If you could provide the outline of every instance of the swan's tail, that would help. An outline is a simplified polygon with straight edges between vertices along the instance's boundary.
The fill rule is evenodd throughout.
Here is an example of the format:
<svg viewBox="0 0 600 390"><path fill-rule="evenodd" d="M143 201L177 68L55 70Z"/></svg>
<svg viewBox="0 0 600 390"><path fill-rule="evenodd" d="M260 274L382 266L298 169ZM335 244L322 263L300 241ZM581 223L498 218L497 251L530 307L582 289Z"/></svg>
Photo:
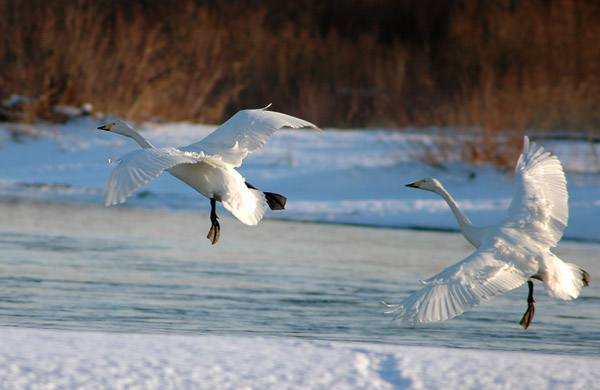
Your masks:
<svg viewBox="0 0 600 390"><path fill-rule="evenodd" d="M588 273L575 264L571 263L565 263L557 257L553 256L546 256L540 268L540 273L542 276L547 294L555 298L566 300L570 300L576 298L580 295L581 288L589 285L590 277Z"/></svg>
<svg viewBox="0 0 600 390"><path fill-rule="evenodd" d="M239 220L243 223L249 225L256 225L263 217L266 211L267 203L265 195L262 191L250 188L244 188L244 189L229 197L229 199L223 199L222 202L223 206L235 216Z"/></svg>

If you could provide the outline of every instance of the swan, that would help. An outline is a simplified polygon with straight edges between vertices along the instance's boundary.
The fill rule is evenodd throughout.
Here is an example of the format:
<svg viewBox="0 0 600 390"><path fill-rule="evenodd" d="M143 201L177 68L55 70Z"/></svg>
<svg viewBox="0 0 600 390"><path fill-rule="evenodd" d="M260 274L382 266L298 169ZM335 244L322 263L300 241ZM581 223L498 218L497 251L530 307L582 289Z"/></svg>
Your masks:
<svg viewBox="0 0 600 390"><path fill-rule="evenodd" d="M263 218L267 205L273 210L283 210L287 199L279 194L260 191L246 181L235 168L241 166L243 159L249 154L262 148L273 133L282 128L311 128L321 132L319 128L310 122L285 114L267 110L270 106L260 109L241 110L202 140L187 146L178 148L156 148L125 122L120 120L97 128L128 137L138 143L143 148L131 152L119 159L119 163L111 173L106 183L103 194L104 205L109 206L124 202L133 192L155 179L165 170L200 193L210 199L211 210L210 214L211 226L207 237L214 245L220 239L220 226L216 212L217 200L240 221L248 225L255 225Z"/></svg>
<svg viewBox="0 0 600 390"><path fill-rule="evenodd" d="M578 297L582 286L589 286L589 274L574 264L564 262L551 252L561 238L568 221L568 196L564 172L559 159L525 137L523 151L518 160L515 171L516 188L512 201L504 218L497 224L484 227L474 226L440 182L434 178L426 178L406 186L436 193L445 200L453 213L466 240L477 249L463 260L447 268L424 282L425 287L411 295L398 305L386 304L399 323L420 324L450 319L479 304L528 282L529 291L527 299L528 307L520 323L524 330L528 328L534 316L533 279L542 281L548 296L564 300L570 300Z"/></svg>

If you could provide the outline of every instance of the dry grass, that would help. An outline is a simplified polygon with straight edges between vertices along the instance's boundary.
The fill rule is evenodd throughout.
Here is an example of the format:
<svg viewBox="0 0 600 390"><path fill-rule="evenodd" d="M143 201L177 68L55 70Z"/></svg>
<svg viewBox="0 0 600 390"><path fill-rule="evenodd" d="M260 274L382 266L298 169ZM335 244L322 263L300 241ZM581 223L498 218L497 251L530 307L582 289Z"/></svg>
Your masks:
<svg viewBox="0 0 600 390"><path fill-rule="evenodd" d="M259 107L271 102L277 110L302 116L322 126L450 126L465 130L459 146L466 160L512 164L526 129L584 131L593 135L600 126L600 79L600 3L581 0L551 0L447 1L422 0L322 2L314 0L295 2L235 0L207 5L192 0L160 1L17 0L0 2L0 100L14 93L36 98L22 107L24 122L42 119L52 105L93 103L96 109L133 119L159 118L219 123L240 108ZM446 148L457 143L449 140Z"/></svg>
<svg viewBox="0 0 600 390"><path fill-rule="evenodd" d="M0 79L2 90L40 98L31 112L42 110L46 106L59 103L74 104L93 102L97 109L135 119L161 117L176 119L213 120L219 119L228 103L235 99L244 86L244 73L238 71L238 63L249 56L248 50L230 50L241 28L246 28L246 34L254 27L244 22L232 28L202 8L181 9L174 18L163 19L161 13L170 11L162 8L154 15L135 2L125 8L117 2L106 8L107 3L82 1L66 2L37 2L34 8L29 1L2 2L0 13L11 16L2 18L0 29L4 37L8 36Z"/></svg>

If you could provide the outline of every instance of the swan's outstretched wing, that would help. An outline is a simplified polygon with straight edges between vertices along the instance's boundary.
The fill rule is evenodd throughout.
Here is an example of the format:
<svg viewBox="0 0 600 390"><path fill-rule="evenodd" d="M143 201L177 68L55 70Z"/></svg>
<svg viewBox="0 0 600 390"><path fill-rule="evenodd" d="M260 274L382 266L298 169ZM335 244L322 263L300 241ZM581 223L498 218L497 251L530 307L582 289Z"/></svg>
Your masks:
<svg viewBox="0 0 600 390"><path fill-rule="evenodd" d="M311 128L321 131L318 127L307 121L285 114L271 111L267 111L268 106L262 109L241 110L201 141L182 148L181 150L199 153L203 152L209 155L219 155L227 163L235 167L240 166L244 158L249 154L263 147L274 132L284 127L295 128Z"/></svg>
<svg viewBox="0 0 600 390"><path fill-rule="evenodd" d="M479 249L461 261L447 268L438 274L425 281L425 287L411 295L398 305L388 305L393 308L387 312L396 315L394 319L400 323L419 324L446 320L452 318L477 305L523 284L531 274L517 263L511 262L494 246Z"/></svg>
<svg viewBox="0 0 600 390"><path fill-rule="evenodd" d="M104 189L103 196L103 200L106 206L124 202L128 196L141 187L158 177L163 171L180 164L188 164L208 160L203 154L184 152L174 148L149 148L132 151L119 159L119 163L115 169L111 172Z"/></svg>
<svg viewBox="0 0 600 390"><path fill-rule="evenodd" d="M544 151L543 147L537 145L525 136L523 153L519 158L516 168L516 187L513 199L504 220L505 226L517 229L539 243L552 247L558 243L568 222L568 195L565 177L561 163L556 156Z"/></svg>

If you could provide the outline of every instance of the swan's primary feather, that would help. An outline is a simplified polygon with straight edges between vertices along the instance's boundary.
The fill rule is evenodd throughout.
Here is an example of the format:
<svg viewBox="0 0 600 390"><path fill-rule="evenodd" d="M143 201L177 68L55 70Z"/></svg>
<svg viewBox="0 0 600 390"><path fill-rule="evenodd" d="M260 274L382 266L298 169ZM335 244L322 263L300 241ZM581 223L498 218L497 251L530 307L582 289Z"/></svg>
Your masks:
<svg viewBox="0 0 600 390"><path fill-rule="evenodd" d="M568 195L565 176L560 162L556 156L544 151L543 147L537 145L525 136L523 152L519 159L515 170L516 189L510 206L506 214L504 225L517 229L539 243L543 246L554 247L562 237L563 231L567 225L569 216L568 205Z"/></svg>
<svg viewBox="0 0 600 390"><path fill-rule="evenodd" d="M268 111L267 107L262 109L241 110L201 141L179 149L186 151L190 151L198 153L202 152L209 155L220 155L224 161L234 167L240 166L247 155L263 147L271 135L283 127L296 128L311 128L319 130L317 126L307 121L278 112Z"/></svg>
<svg viewBox="0 0 600 390"><path fill-rule="evenodd" d="M126 198L138 189L158 177L162 172L179 164L194 164L206 157L196 153L184 152L175 148L146 148L132 151L118 160L119 164L112 171L106 183L103 194L103 200L106 206L112 205L124 202Z"/></svg>
<svg viewBox="0 0 600 390"><path fill-rule="evenodd" d="M510 260L501 254L501 249L493 245L482 247L461 261L447 268L438 274L425 281L426 286L405 299L401 304L395 306L389 313L395 314L395 321L412 324L419 324L444 320L452 318L475 306L496 296L511 290L523 284L529 276L527 267Z"/></svg>

